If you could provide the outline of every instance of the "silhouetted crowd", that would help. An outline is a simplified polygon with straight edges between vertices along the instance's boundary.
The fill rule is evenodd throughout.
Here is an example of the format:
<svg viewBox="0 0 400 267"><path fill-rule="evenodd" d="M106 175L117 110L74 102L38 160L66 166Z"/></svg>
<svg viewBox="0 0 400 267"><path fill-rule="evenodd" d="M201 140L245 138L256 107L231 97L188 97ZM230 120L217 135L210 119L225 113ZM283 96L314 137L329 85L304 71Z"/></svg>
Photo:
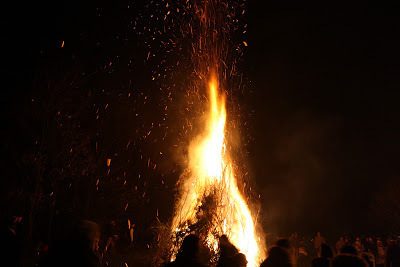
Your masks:
<svg viewBox="0 0 400 267"><path fill-rule="evenodd" d="M400 267L400 237L381 238L368 236L363 238L357 237L342 236L335 242L331 244L318 232L313 238L300 237L296 232L288 238L279 238L269 247L266 259L261 263L259 267L373 267ZM17 267L22 266L34 266L45 267L56 266L65 267L76 266L80 267L125 266L114 259L117 244L115 240L122 239L114 234L115 221L112 221L108 228L107 237L99 250L99 245L101 233L100 228L96 223L87 220L79 221L62 231L54 240L52 245L41 244L37 251L37 261L32 264L21 265L21 243L19 226L23 217L14 216L1 226L0 237L1 245L0 252L1 266ZM238 250L229 240L227 236L223 235L219 238L219 248L218 255L211 260L210 251L204 246L198 236L191 234L185 237L174 260L164 262L163 267L201 267L205 266L228 267L246 267L248 262L245 255ZM134 225L129 222L129 230L128 241L132 242Z"/></svg>
<svg viewBox="0 0 400 267"><path fill-rule="evenodd" d="M333 247L328 244L323 236L318 232L311 240L307 242L296 233L292 235L288 239L284 238L279 239L269 248L267 258L261 263L260 267L344 267L400 267L400 240L398 237L392 238L388 238L385 242L379 238L368 237L364 238L357 237L352 239L347 236L340 237ZM195 235L189 235L184 240L175 261L165 264L165 267L202 266L208 266L200 256L199 238ZM219 258L216 267L243 267L247 266L247 261L245 255L241 253L231 244L226 236L222 236L219 241Z"/></svg>
<svg viewBox="0 0 400 267"><path fill-rule="evenodd" d="M294 266L303 267L307 266L318 267L345 267L350 266L359 267L357 266L369 267L400 266L400 261L399 240L396 238L390 238L384 243L382 239L369 237L364 238L356 237L353 239L348 236L342 236L331 246L322 235L318 232L311 240L301 237L296 233L291 235L289 239L280 239L269 250L268 258L262 263L261 267L282 266Z"/></svg>

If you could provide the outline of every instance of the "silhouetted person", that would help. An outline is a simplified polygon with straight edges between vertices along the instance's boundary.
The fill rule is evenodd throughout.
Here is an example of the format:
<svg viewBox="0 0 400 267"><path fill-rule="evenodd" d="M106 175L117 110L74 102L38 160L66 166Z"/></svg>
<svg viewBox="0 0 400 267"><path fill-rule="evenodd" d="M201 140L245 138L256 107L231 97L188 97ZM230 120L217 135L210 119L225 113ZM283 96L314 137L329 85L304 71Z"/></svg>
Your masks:
<svg viewBox="0 0 400 267"><path fill-rule="evenodd" d="M346 245L346 244L345 240L343 236L342 235L336 243L335 246L335 250L336 254L339 254L341 249L342 249L342 247Z"/></svg>
<svg viewBox="0 0 400 267"><path fill-rule="evenodd" d="M333 257L333 253L331 248L328 244L324 243L321 246L321 257L329 259L332 259Z"/></svg>
<svg viewBox="0 0 400 267"><path fill-rule="evenodd" d="M333 254L331 248L326 243L322 243L320 248L321 254L321 256L313 259L312 262L312 267L328 267L330 266L330 262L333 256Z"/></svg>
<svg viewBox="0 0 400 267"><path fill-rule="evenodd" d="M98 250L98 244L100 237L100 229L96 223L89 221L82 221L68 231L67 235L58 240L54 247L50 249L48 259L44 261L42 266L48 267L52 266L63 267L100 267L100 261L96 254Z"/></svg>
<svg viewBox="0 0 400 267"><path fill-rule="evenodd" d="M340 254L333 258L331 265L333 267L367 267L366 263L359 257L354 255L348 254Z"/></svg>
<svg viewBox="0 0 400 267"><path fill-rule="evenodd" d="M199 237L193 234L189 234L191 235L186 236L183 241L175 260L176 261L166 264L166 266L171 267L204 267L204 266L200 261L198 258L199 250L200 246L199 241L200 243Z"/></svg>
<svg viewBox="0 0 400 267"><path fill-rule="evenodd" d="M391 240L388 245L386 253L386 259L385 266L388 267L396 267L400 266L400 246L398 240Z"/></svg>
<svg viewBox="0 0 400 267"><path fill-rule="evenodd" d="M376 267L384 267L386 254L384 246L382 241L378 239L377 242L376 262Z"/></svg>
<svg viewBox="0 0 400 267"><path fill-rule="evenodd" d="M360 257L364 260L368 267L375 267L375 261L373 253L367 251L362 253L361 253Z"/></svg>
<svg viewBox="0 0 400 267"><path fill-rule="evenodd" d="M298 267L309 267L310 265L310 259L308 250L306 246L306 244L303 239L300 242L299 248L299 252L298 255L299 255L298 259L297 264Z"/></svg>
<svg viewBox="0 0 400 267"><path fill-rule="evenodd" d="M219 256L219 261L218 259L217 267L243 267L247 266L247 260L244 254L240 253L239 252L237 248L229 241L226 235L222 235L219 240L219 250L220 248Z"/></svg>
<svg viewBox="0 0 400 267"><path fill-rule="evenodd" d="M269 251L267 259L259 266L261 267L291 267L292 265L290 259L290 257L288 251L290 247L289 241L286 239L281 239L277 241L276 246L271 247Z"/></svg>
<svg viewBox="0 0 400 267"><path fill-rule="evenodd" d="M374 241L374 240L371 236L367 236L365 239L365 245L364 243L365 250L371 252L369 253L373 253L375 255L377 251L377 247L375 242Z"/></svg>
<svg viewBox="0 0 400 267"><path fill-rule="evenodd" d="M319 258L314 258L312 261L312 262L311 266L314 267L329 267L330 265L330 260L327 259L322 257L317 257Z"/></svg>
<svg viewBox="0 0 400 267"><path fill-rule="evenodd" d="M289 239L290 245L290 249L288 250L290 257L292 263L297 266L298 262L299 254L299 248L300 240L299 236L297 232L296 232L292 234Z"/></svg>
<svg viewBox="0 0 400 267"><path fill-rule="evenodd" d="M248 262L245 255L243 253L239 253L235 255L233 261L233 265L231 266L238 267L246 267Z"/></svg>
<svg viewBox="0 0 400 267"><path fill-rule="evenodd" d="M290 248L290 244L289 240L285 238L282 238L276 241L276 246L278 246L286 250L289 250Z"/></svg>
<svg viewBox="0 0 400 267"><path fill-rule="evenodd" d="M356 256L358 255L358 251L357 250L354 246L350 245L346 245L342 247L339 254L347 254Z"/></svg>
<svg viewBox="0 0 400 267"><path fill-rule="evenodd" d="M359 255L364 250L363 245L361 241L361 238L360 237L356 237L355 241L354 241L353 245L356 249Z"/></svg>
<svg viewBox="0 0 400 267"><path fill-rule="evenodd" d="M315 251L316 257L320 257L321 255L321 247L323 242L324 244L324 239L321 234L322 233L318 232L317 233L313 240Z"/></svg>

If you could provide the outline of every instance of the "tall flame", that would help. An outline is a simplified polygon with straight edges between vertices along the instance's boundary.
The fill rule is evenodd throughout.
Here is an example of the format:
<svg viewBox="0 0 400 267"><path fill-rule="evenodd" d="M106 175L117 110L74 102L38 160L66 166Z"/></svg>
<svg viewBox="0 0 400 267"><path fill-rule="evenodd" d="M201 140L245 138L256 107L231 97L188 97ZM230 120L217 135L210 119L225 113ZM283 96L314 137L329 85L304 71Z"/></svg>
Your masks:
<svg viewBox="0 0 400 267"><path fill-rule="evenodd" d="M209 100L209 105L204 132L191 143L189 149L189 174L181 178L181 196L177 203L175 215L172 224L172 231L176 234L180 232L191 231L184 228L199 221L198 212L206 197L212 194L218 194L214 215L214 224L203 237L210 249L214 252L218 250L218 236L225 234L241 253L245 254L250 267L258 266L264 256L264 252L260 233L257 233L255 222L243 196L238 187L231 159L226 148L225 128L227 115L225 105L225 96L220 94L218 82L216 75L211 75L208 86Z"/></svg>

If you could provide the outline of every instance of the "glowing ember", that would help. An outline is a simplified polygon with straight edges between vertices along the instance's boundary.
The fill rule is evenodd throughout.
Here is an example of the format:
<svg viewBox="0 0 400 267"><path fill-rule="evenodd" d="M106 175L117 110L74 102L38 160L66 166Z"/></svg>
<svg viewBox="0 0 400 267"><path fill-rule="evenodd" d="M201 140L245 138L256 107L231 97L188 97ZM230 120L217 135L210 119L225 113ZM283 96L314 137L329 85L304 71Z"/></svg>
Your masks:
<svg viewBox="0 0 400 267"><path fill-rule="evenodd" d="M226 120L225 97L219 94L219 87L216 75L212 73L209 83L209 105L204 132L191 143L189 149L189 167L187 172L181 176L181 195L176 206L176 213L173 219L172 226L173 236L182 233L187 234L192 230L191 225L205 225L206 231L199 231L209 247L215 253L218 249L218 237L225 233L230 240L240 251L246 255L249 267L258 266L264 255L264 250L260 244L261 237L256 230L256 226L246 202L239 189L233 168L233 164L226 148L225 128ZM204 208L209 197L213 199L212 204ZM201 222L205 216L207 222Z"/></svg>

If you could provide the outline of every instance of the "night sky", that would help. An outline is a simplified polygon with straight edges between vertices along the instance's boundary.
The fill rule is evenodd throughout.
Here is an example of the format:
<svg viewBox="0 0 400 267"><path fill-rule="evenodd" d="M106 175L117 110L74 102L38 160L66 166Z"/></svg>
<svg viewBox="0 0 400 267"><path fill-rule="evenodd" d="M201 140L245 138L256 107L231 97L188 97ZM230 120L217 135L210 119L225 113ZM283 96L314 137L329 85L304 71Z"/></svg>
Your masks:
<svg viewBox="0 0 400 267"><path fill-rule="evenodd" d="M284 233L295 231L310 233L320 231L331 233L385 231L385 226L374 223L370 218L375 199L387 188L398 186L400 138L399 109L400 42L398 10L361 4L352 6L347 5L268 0L264 1L249 1L243 19L248 31L242 38L248 43L239 65L246 84L235 101L244 111L240 116L246 127L242 129L246 162L253 189L260 194L264 228L269 232ZM159 56L149 60L147 41L151 44L152 32L143 30L154 11L145 3L134 1L53 1L48 3L34 2L25 4L19 2L2 9L2 77L1 117L2 189L2 208L20 206L14 193L28 177L33 177L24 159L39 150L46 162L44 176L52 177L52 170L73 169L68 176L75 177L80 165L66 157L57 158L59 151L80 147L76 140L87 140L89 151L81 154L82 159L93 155L93 180L87 180L81 185L95 188L97 177L113 176L114 182L127 180L128 185L136 190L130 193L120 187L104 190L104 196L120 196L121 212L127 210L124 198L138 205L146 205L152 215L142 225L150 224L156 210L164 220L169 217L172 204L174 184L181 170L174 150L180 143L177 123L184 112L179 110L186 69L169 71L168 62L173 62L180 54L163 57L165 66L159 66ZM153 69L163 69L159 83L169 90L160 89ZM91 213L93 217L118 216L118 211L112 210L98 215ZM47 183L42 192L45 196L53 191L52 184ZM129 205L130 212L138 215L143 207ZM112 158L112 172L107 175L106 158ZM165 103L169 103L168 120L163 117ZM64 137L63 127L68 127L71 136ZM148 135L152 142L143 139L142 135ZM159 21L153 28L164 27ZM187 59L182 51L182 62ZM164 133L169 133L163 143ZM170 92L174 98L171 105Z"/></svg>
<svg viewBox="0 0 400 267"><path fill-rule="evenodd" d="M398 93L399 55L399 26L395 9L365 6L298 4L267 0L262 8L255 3L250 5L250 26L252 46L249 50L248 73L254 83L253 105L256 113L254 123L256 141L251 160L254 164L256 174L263 188L263 194L275 227L302 225L309 230L330 228L336 231L361 231L368 223L368 207L376 194L386 182L398 187L399 116Z"/></svg>

